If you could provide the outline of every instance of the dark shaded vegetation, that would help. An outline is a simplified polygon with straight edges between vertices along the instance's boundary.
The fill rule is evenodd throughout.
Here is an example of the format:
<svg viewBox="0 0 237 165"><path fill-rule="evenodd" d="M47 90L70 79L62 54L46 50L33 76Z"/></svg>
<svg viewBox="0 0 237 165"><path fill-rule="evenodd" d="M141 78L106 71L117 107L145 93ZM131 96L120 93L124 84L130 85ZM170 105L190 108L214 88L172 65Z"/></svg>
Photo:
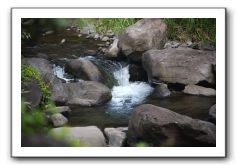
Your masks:
<svg viewBox="0 0 237 165"><path fill-rule="evenodd" d="M200 41L205 43L206 42L210 42L210 43L215 45L216 37L216 19L212 18L166 18L164 20L167 25L167 33L169 40L176 40L184 42L187 41L198 42Z"/></svg>

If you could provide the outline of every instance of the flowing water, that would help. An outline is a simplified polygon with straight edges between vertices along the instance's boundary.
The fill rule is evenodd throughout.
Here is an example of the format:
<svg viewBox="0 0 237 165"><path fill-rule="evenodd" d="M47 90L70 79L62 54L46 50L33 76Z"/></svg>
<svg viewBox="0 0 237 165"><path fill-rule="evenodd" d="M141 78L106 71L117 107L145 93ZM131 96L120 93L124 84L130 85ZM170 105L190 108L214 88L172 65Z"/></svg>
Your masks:
<svg viewBox="0 0 237 165"><path fill-rule="evenodd" d="M110 127L127 126L133 108L144 103L151 104L159 106L170 109L178 113L199 119L206 120L208 119L208 110L215 102L215 97L211 97L197 96L187 95L180 92L172 92L171 96L167 98L163 99L157 99L152 97L153 88L146 82L130 82L129 65L124 62L120 62L102 59L90 56L82 57L81 58L89 60L98 65L102 66L107 72L111 72L118 83L118 85L113 86L111 90L112 95L112 99L107 103L103 105L96 107L81 107L75 106L71 107L72 111L69 117L69 125L74 126L80 126L95 125L103 129L103 128ZM64 66L54 65L55 74L60 78L65 80L68 83L71 79L69 74L65 73Z"/></svg>
<svg viewBox="0 0 237 165"><path fill-rule="evenodd" d="M97 44L101 42L83 38L78 39L77 35L70 32L63 32L55 35L40 38L37 45L31 46L23 46L22 54L29 56L33 55L41 53L40 56L47 54L47 58L54 64L53 67L54 74L56 75L66 83L77 80L72 75L65 73L64 68L65 63L72 59L79 58L77 57L88 59L105 70L105 72L111 74L117 81L119 83L111 88L112 94L112 100L105 104L97 107L79 107L77 106L71 107L72 111L69 117L69 125L74 126L82 126L95 125L101 128L123 126L128 126L128 122L133 108L141 104L146 103L157 105L194 118L205 120L207 120L208 114L208 110L216 101L216 97L209 97L185 95L185 94L176 92L175 94L173 91L170 97L163 99L156 99L151 96L153 89L147 82L133 82L129 81L130 76L129 69L129 64L123 61L112 61L94 57L87 54L88 50L97 50ZM60 45L61 38L65 38L66 42L62 45Z"/></svg>

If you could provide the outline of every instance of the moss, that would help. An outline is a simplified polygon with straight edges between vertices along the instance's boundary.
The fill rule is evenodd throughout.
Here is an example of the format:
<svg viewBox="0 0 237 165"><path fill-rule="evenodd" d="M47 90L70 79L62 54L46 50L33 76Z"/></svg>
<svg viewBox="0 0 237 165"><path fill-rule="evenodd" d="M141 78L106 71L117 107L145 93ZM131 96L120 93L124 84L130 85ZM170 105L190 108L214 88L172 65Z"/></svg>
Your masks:
<svg viewBox="0 0 237 165"><path fill-rule="evenodd" d="M103 81L105 85L111 89L112 87L118 85L118 83L116 79L114 78L113 73L105 70L102 66L98 65L97 66L98 68L102 75L103 75L104 81Z"/></svg>
<svg viewBox="0 0 237 165"><path fill-rule="evenodd" d="M32 80L36 80L40 88L42 93L42 97L41 106L45 107L48 103L50 101L51 91L50 93L48 85L42 80L42 79L39 72L37 70L30 66L22 65L21 70L21 79L22 83L31 81Z"/></svg>

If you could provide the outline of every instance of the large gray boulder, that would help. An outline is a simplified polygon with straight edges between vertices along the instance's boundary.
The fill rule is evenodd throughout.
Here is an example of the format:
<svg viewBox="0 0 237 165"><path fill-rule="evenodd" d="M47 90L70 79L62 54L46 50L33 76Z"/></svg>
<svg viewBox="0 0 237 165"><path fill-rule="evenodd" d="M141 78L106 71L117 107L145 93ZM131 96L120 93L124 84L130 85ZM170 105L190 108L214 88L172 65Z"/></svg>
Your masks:
<svg viewBox="0 0 237 165"><path fill-rule="evenodd" d="M68 83L64 84L65 88L67 89L68 99L67 98L68 102L66 102L70 105L90 106L93 106L100 105L108 101L112 98L111 92L109 88L102 84L94 81L79 81L81 82L73 83Z"/></svg>
<svg viewBox="0 0 237 165"><path fill-rule="evenodd" d="M187 94L196 95L210 96L214 96L216 95L216 91L215 89L202 87L203 86L193 85L192 84L190 85L185 86L185 88L183 92Z"/></svg>
<svg viewBox="0 0 237 165"><path fill-rule="evenodd" d="M84 147L106 147L105 138L103 134L99 128L95 126L88 126L86 127L65 127L55 128L50 131L49 134L54 137L61 137L60 141L61 140L64 141L70 144L73 143L79 143ZM63 138L62 136L63 134Z"/></svg>
<svg viewBox="0 0 237 165"><path fill-rule="evenodd" d="M187 116L181 115L167 109L149 104L145 104L140 106L139 106L134 109L129 123L128 134L128 145L135 146L139 142L146 142L150 146L193 146L191 147L199 146L197 147L204 146L216 146L216 129L215 125L209 122L203 121L197 119L193 119Z"/></svg>
<svg viewBox="0 0 237 165"><path fill-rule="evenodd" d="M89 80L94 81L101 82L103 81L103 77L101 73L97 67L98 66L94 65L91 61L84 59L79 59L81 58L72 60L66 65L65 70L70 73L77 77L82 79L85 80Z"/></svg>
<svg viewBox="0 0 237 165"><path fill-rule="evenodd" d="M64 94L66 93L61 81L54 75L53 70L52 64L47 60L42 58L23 58L22 60L22 64L25 65L30 66L34 68L39 72L41 76L43 81L48 85L51 92L51 99L57 103L64 104L67 100L67 96Z"/></svg>
<svg viewBox="0 0 237 165"><path fill-rule="evenodd" d="M119 37L119 44L118 42L119 47L125 56L127 56L132 60L137 62L139 61L140 63L142 53L148 50L153 49L162 49L167 39L166 34L166 24L161 20L163 19L155 18L146 18L140 20L133 25L132 25L128 27L123 31Z"/></svg>
<svg viewBox="0 0 237 165"><path fill-rule="evenodd" d="M215 51L206 51L196 50L189 48L178 48L176 49L172 48L169 49L158 50L156 49L150 50L144 53L142 57L142 63L144 68L147 72L150 83L151 82L163 81L169 83L193 84L196 84L201 81L205 81L214 85L215 81L215 77L213 71L213 65L215 65Z"/></svg>
<svg viewBox="0 0 237 165"><path fill-rule="evenodd" d="M112 147L122 147L124 145L126 137L126 133L128 129L127 127L119 127L117 128L105 128L104 131L105 134L108 139L109 146Z"/></svg>

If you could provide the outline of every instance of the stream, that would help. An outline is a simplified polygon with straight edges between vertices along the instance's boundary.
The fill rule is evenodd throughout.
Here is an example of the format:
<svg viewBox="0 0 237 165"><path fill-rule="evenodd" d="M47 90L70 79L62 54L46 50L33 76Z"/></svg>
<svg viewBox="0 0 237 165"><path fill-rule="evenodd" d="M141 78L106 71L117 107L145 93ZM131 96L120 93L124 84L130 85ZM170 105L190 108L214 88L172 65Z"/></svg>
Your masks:
<svg viewBox="0 0 237 165"><path fill-rule="evenodd" d="M216 101L216 97L193 96L184 94L180 92L172 92L170 97L163 99L157 99L152 97L153 88L147 82L137 81L129 81L130 76L129 69L129 63L125 61L113 61L89 55L87 50L97 50L99 41L95 41L91 39L79 38L75 35L69 32L63 32L59 34L50 36L46 38L43 37L39 40L37 45L31 46L24 46L22 53L34 54L38 53L47 54L47 58L53 63L53 70L55 75L67 83L73 81L79 81L72 76L71 74L65 73L64 68L65 63L71 59L80 58L84 58L89 60L103 68L106 72L110 72L117 81L119 83L111 88L112 94L112 99L106 104L96 107L79 107L75 106L71 107L72 111L69 116L69 126L82 126L95 125L101 128L111 127L128 126L128 122L133 108L144 103L151 104L167 108L181 114L195 118L204 120L208 120L208 110ZM59 44L62 38L66 38L66 41L64 45Z"/></svg>

